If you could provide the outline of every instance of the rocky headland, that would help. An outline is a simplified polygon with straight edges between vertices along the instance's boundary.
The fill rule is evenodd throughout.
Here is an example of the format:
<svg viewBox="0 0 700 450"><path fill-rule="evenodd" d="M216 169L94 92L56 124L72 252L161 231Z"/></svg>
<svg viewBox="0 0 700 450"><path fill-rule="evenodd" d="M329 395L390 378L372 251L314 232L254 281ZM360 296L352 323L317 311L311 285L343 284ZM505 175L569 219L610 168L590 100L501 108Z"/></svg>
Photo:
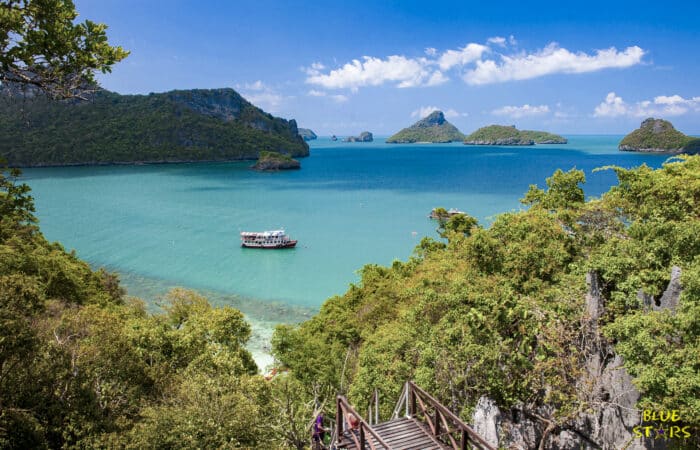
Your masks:
<svg viewBox="0 0 700 450"><path fill-rule="evenodd" d="M688 136L677 130L674 127L670 122L662 119L648 118L641 123L640 127L624 137L620 143L618 148L622 151L630 151L656 153L667 153L671 154L686 153L696 153L700 152L700 139Z"/></svg>
<svg viewBox="0 0 700 450"><path fill-rule="evenodd" d="M253 105L232 89L207 89L181 90L145 95L123 95L103 90L94 94L86 101L54 101L41 96L17 96L6 87L0 87L0 158L4 158L10 165L19 167L120 164L248 160L256 159L261 151L274 151L296 156L309 156L309 147L299 135L296 122L276 117Z"/></svg>

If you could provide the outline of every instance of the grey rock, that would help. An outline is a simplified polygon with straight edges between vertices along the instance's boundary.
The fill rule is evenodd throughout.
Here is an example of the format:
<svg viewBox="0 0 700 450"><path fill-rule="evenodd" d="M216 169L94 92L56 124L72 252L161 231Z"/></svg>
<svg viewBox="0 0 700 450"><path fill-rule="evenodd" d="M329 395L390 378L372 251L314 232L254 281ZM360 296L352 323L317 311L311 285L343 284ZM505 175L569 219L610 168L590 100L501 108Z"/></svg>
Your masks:
<svg viewBox="0 0 700 450"><path fill-rule="evenodd" d="M343 141L348 142L371 142L373 141L373 137L372 133L367 131L362 131L359 136L352 136L348 137Z"/></svg>
<svg viewBox="0 0 700 450"><path fill-rule="evenodd" d="M302 128L298 128L298 134L306 141L314 140L317 139L317 135L310 129Z"/></svg>
<svg viewBox="0 0 700 450"><path fill-rule="evenodd" d="M491 445L495 447L499 446L499 429L501 425L501 414L499 408L493 400L483 395L478 401L474 412L472 418L474 426L474 431L482 437Z"/></svg>
<svg viewBox="0 0 700 450"><path fill-rule="evenodd" d="M659 309L668 309L675 310L678 305L682 293L681 276L681 268L677 266L673 266L671 272L671 278L667 288L662 295L659 304Z"/></svg>
<svg viewBox="0 0 700 450"><path fill-rule="evenodd" d="M589 316L592 321L596 322L603 312L603 307L604 299L602 298L600 282L597 272L591 270L586 275L586 282L588 286L588 291L585 298L586 299L587 311Z"/></svg>

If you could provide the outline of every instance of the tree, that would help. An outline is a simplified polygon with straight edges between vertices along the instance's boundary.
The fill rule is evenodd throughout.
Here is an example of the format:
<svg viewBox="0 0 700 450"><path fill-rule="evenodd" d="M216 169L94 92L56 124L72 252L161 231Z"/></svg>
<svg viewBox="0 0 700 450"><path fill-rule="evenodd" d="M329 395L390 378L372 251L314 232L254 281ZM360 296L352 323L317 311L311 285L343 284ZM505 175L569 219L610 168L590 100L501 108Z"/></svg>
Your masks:
<svg viewBox="0 0 700 450"><path fill-rule="evenodd" d="M95 71L110 72L113 65L130 54L118 46L113 47L108 44L106 33L107 26L87 20L83 23L73 23L78 15L72 0L0 0L0 83L23 87L33 86L53 98L81 98L86 91L94 90L96 86L94 75Z"/></svg>

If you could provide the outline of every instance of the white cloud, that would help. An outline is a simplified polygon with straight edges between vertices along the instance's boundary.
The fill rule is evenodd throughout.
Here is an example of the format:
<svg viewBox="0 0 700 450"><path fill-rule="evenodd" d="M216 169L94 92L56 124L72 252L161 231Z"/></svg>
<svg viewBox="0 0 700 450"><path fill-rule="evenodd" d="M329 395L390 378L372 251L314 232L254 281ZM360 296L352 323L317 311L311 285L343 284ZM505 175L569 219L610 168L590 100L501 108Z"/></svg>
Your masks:
<svg viewBox="0 0 700 450"><path fill-rule="evenodd" d="M487 43L492 44L499 45L497 46L505 47L506 45L506 38L498 36L494 36L496 37L491 37L487 39Z"/></svg>
<svg viewBox="0 0 700 450"><path fill-rule="evenodd" d="M505 116L512 118L518 118L542 115L550 112L550 108L546 105L532 106L528 104L520 106L506 106L493 110L491 114Z"/></svg>
<svg viewBox="0 0 700 450"><path fill-rule="evenodd" d="M236 85L236 88L240 90L241 95L254 105L268 112L275 113L279 113L282 106L286 99L291 98L278 93L276 90L262 82L260 79L252 83L246 83L242 85Z"/></svg>
<svg viewBox="0 0 700 450"><path fill-rule="evenodd" d="M438 64L442 70L447 70L458 65L464 65L479 60L482 56L482 54L488 51L489 47L479 44L471 43L458 50L448 50L442 54L438 60Z"/></svg>
<svg viewBox="0 0 700 450"><path fill-rule="evenodd" d="M430 114L435 111L443 111L446 118L453 118L463 116L467 116L467 113L460 113L453 109L447 109L441 108L434 106L423 106L411 112L411 117L416 118L422 118L426 117Z"/></svg>
<svg viewBox="0 0 700 450"><path fill-rule="evenodd" d="M318 71L323 70L327 67L321 63L319 62L315 62L311 64L311 69Z"/></svg>
<svg viewBox="0 0 700 450"><path fill-rule="evenodd" d="M617 117L624 116L637 118L655 116L676 116L685 114L691 111L700 112L700 97L695 97L686 99L678 95L666 96L664 95L655 97L653 100L645 100L630 104L626 102L612 91L606 95L605 100L596 107L593 115L596 117Z"/></svg>
<svg viewBox="0 0 700 450"><path fill-rule="evenodd" d="M476 61L476 67L465 74L464 81L471 85L478 85L517 80L529 79L557 73L579 73L592 72L610 68L623 68L632 66L640 63L646 51L637 46L628 47L622 52L613 47L602 50L598 50L592 55L581 52L574 53L564 48L560 48L556 43L552 43L539 52L528 54L518 54L513 56L501 55L499 63L494 60L482 60Z"/></svg>
<svg viewBox="0 0 700 450"><path fill-rule="evenodd" d="M434 86L445 83L445 82L449 81L449 78L444 75L441 71L438 70L432 73L432 74L425 85L428 86Z"/></svg>
<svg viewBox="0 0 700 450"><path fill-rule="evenodd" d="M330 99L338 103L342 103L350 99L347 96L340 94L331 95L326 92L312 89L307 92L307 95L314 97L325 97Z"/></svg>
<svg viewBox="0 0 700 450"><path fill-rule="evenodd" d="M258 91L264 90L267 86L260 80L258 80L252 83L245 83L242 85L239 84L235 86L239 89Z"/></svg>
<svg viewBox="0 0 700 450"><path fill-rule="evenodd" d="M330 95L329 98L338 103L342 103L348 100L349 98L346 96L341 94L337 94L335 95Z"/></svg>
<svg viewBox="0 0 700 450"><path fill-rule="evenodd" d="M450 80L451 73L461 72L463 80L469 85L479 85L529 79L557 73L567 74L592 72L610 68L623 68L641 64L645 51L637 46L631 46L619 51L614 47L589 53L568 50L552 43L540 50L530 53L515 50L517 42L513 35L508 37L496 36L488 38L486 44L470 43L461 48L440 51L432 47L424 48L425 56L413 57L394 55L384 57L364 56L346 63L334 69L329 69L320 62L315 62L302 70L308 75L305 82L323 90L348 89L354 92L363 87L390 84L400 88L440 85Z"/></svg>
<svg viewBox="0 0 700 450"><path fill-rule="evenodd" d="M400 88L420 86L425 84L432 79L434 72L429 66L427 58L419 58L413 59L397 55L393 55L384 59L366 56L361 61L357 59L325 74L312 68L308 72L307 83L314 84L327 89L337 89L346 88L355 89L366 86L377 86L387 82L393 82Z"/></svg>

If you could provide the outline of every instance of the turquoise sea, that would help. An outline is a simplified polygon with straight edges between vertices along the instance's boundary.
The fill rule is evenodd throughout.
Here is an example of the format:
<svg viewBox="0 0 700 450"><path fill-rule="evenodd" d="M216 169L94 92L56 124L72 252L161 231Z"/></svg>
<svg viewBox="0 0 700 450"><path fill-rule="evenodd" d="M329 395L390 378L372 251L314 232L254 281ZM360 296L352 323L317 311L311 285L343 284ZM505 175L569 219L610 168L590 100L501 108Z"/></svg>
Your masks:
<svg viewBox="0 0 700 450"><path fill-rule="evenodd" d="M585 170L587 196L599 196L617 181L612 171L592 172L594 168L609 165L633 167L643 163L658 168L668 157L620 152L615 148L622 136L570 136L567 145L542 145L531 147L475 147L458 144L410 145L385 144L383 138L371 143L345 143L323 139L311 142L311 156L302 160L302 170L276 173L260 173L249 170L250 162L26 169L24 175L33 192L42 230L48 239L58 241L92 264L119 273L130 294L144 298L155 309L159 296L175 285L201 290L217 304L232 304L247 314L256 331L251 346L261 366L270 361L263 351L274 323L300 321L314 312L326 298L344 293L350 283L358 281L357 270L367 263L389 264L396 259L406 259L423 236L436 237L435 223L426 218L432 207L460 208L487 225L496 214L520 208L519 201L531 183L541 186L556 168ZM296 249L271 251L240 248L239 232L265 230L283 228L300 243Z"/></svg>

